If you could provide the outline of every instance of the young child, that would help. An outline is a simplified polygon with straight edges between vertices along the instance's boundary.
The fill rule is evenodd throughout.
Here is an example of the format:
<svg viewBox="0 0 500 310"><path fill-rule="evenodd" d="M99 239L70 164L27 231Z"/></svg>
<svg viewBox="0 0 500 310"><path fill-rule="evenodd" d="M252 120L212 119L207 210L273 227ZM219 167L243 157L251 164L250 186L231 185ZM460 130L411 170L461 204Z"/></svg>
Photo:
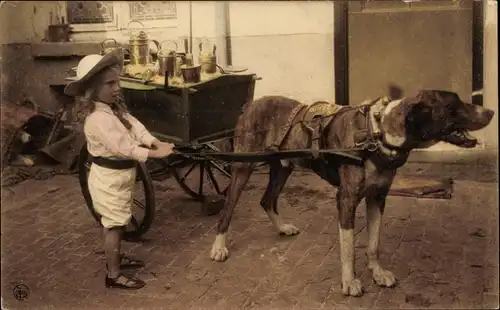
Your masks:
<svg viewBox="0 0 500 310"><path fill-rule="evenodd" d="M142 280L127 276L120 272L121 268L144 267L144 262L137 260L133 260L119 253L123 230L130 220L133 200L132 195L136 177L135 162L144 162L149 158L163 158L173 153L174 144L160 142L151 135L141 123L127 112L126 107L122 99L119 76L123 68L123 49L116 49L104 56L98 55L88 55L78 63L76 80L69 83L65 89L65 95L81 97L87 115L84 124L84 133L86 138L88 151L93 158L88 181L89 189L96 212L100 215L103 228L104 242L108 272L105 279L106 287L129 289L138 289L146 285Z"/></svg>

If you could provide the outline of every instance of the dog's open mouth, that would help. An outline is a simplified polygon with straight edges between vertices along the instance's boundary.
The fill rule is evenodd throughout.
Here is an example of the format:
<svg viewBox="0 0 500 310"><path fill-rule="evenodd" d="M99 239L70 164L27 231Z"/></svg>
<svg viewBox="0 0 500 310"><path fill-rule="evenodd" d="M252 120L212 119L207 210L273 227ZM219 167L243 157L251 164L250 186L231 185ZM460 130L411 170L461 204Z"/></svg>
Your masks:
<svg viewBox="0 0 500 310"><path fill-rule="evenodd" d="M474 137L466 130L460 129L461 130L456 130L446 136L445 136L443 140L449 143L465 148L471 148L475 147L478 143L478 140Z"/></svg>

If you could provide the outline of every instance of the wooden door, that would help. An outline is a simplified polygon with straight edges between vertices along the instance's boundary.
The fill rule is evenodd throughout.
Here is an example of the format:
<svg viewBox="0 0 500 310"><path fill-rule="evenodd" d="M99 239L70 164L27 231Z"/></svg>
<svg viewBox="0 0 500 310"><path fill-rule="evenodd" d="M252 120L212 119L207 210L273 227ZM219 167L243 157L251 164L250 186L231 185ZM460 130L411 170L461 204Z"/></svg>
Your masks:
<svg viewBox="0 0 500 310"><path fill-rule="evenodd" d="M412 1L390 0L348 1L347 15L348 19L348 91L350 104L360 103L364 100L386 95L396 98L411 94L423 88L448 90L456 92L467 101L471 99L473 75L473 0L430 0Z"/></svg>

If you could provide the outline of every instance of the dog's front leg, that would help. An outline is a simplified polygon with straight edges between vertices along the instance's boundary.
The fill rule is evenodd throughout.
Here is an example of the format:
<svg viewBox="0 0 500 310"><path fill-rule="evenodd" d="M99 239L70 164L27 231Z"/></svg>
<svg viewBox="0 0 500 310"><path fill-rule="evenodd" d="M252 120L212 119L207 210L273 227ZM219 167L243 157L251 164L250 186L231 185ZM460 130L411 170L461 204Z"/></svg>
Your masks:
<svg viewBox="0 0 500 310"><path fill-rule="evenodd" d="M337 193L337 205L339 216L340 253L341 261L342 291L344 295L361 296L363 293L362 285L359 279L355 278L354 267L355 260L354 241L354 224L356 209L361 199L360 196L361 188L364 177L363 171L355 167L341 166L340 173L341 184Z"/></svg>
<svg viewBox="0 0 500 310"><path fill-rule="evenodd" d="M236 205L243 190L249 179L253 169L253 164L249 163L235 163L232 167L231 181L223 210L222 211L216 229L216 237L211 249L210 256L212 260L221 262L226 260L228 258L229 254L226 243L226 239L233 212Z"/></svg>
<svg viewBox="0 0 500 310"><path fill-rule="evenodd" d="M379 245L380 239L382 218L385 207L387 197L397 170L391 169L381 170L376 168L369 160L366 164L365 177L366 175L364 193L366 198L367 228L369 240L367 249L368 265L368 269L371 270L374 281L380 286L387 287L393 287L396 283L396 279L392 273L382 268L379 261Z"/></svg>
<svg viewBox="0 0 500 310"><path fill-rule="evenodd" d="M368 269L371 270L374 281L380 286L387 287L394 287L396 283L396 280L393 274L389 271L382 268L379 261L379 246L381 230L380 229L387 195L387 191L384 190L383 192L373 193L366 197L367 219L367 227L369 238L367 250L368 262Z"/></svg>

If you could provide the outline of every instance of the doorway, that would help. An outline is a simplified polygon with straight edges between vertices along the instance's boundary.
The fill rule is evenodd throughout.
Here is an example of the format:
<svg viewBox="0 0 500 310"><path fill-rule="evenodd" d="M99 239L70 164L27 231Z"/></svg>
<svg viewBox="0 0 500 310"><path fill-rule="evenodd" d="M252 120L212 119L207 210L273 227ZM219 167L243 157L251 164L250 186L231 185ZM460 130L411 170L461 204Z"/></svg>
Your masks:
<svg viewBox="0 0 500 310"><path fill-rule="evenodd" d="M423 88L451 90L459 94L465 101L469 101L473 89L482 88L482 47L482 37L478 31L482 26L481 8L473 7L478 5L476 1L464 0L428 0L412 1L390 0L335 1L335 28L334 35L336 94L336 102L347 102L357 104L367 99L372 99L386 95L396 98L412 94Z"/></svg>

